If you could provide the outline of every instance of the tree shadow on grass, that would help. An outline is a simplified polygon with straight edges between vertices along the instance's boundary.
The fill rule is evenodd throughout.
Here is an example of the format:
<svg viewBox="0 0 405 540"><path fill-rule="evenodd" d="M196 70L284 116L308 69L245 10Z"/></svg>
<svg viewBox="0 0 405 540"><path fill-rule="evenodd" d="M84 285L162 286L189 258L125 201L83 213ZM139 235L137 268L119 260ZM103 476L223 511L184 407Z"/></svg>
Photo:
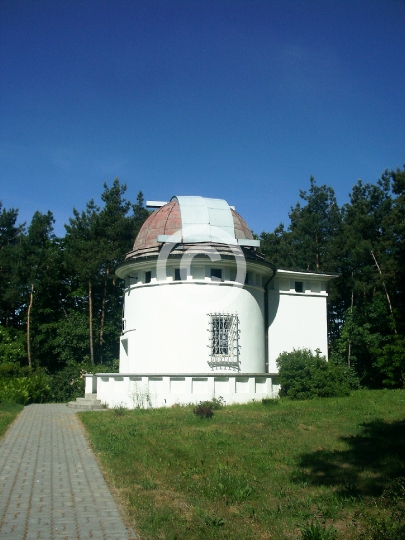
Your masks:
<svg viewBox="0 0 405 540"><path fill-rule="evenodd" d="M335 486L339 494L347 495L379 496L388 482L400 476L405 476L405 421L400 421L389 423L379 420L362 424L363 432L357 436L341 437L340 440L346 442L350 448L343 451L327 451L321 449L311 453L301 454L299 461L300 472L294 475L294 480L319 485Z"/></svg>

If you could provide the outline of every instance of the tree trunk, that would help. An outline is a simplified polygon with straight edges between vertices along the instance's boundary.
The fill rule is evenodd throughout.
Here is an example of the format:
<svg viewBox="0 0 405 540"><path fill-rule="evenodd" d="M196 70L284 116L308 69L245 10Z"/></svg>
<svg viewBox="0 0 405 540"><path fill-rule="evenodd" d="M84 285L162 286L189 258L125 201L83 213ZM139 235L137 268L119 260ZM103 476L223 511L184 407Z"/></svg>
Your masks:
<svg viewBox="0 0 405 540"><path fill-rule="evenodd" d="M90 361L93 366L94 364L94 357L93 336L93 316L92 295L92 284L90 279L88 283L89 309L89 334L90 356Z"/></svg>
<svg viewBox="0 0 405 540"><path fill-rule="evenodd" d="M28 365L31 370L32 365L31 356L30 330L31 322L31 311L33 303L34 288L34 284L32 283L31 282L30 291L30 296L27 314L27 330L26 334L27 344L27 351Z"/></svg>
<svg viewBox="0 0 405 540"><path fill-rule="evenodd" d="M105 321L105 308L107 292L107 285L109 273L109 269L107 267L106 272L106 278L104 282L104 287L102 301L101 310L100 331L99 335L100 355L100 364L104 363L103 362L103 337Z"/></svg>
<svg viewBox="0 0 405 540"><path fill-rule="evenodd" d="M394 328L394 333L397 334L396 325L394 315L390 298L385 282L384 278L383 278L381 269L378 263L373 251L371 249L371 254L373 258L377 268L380 274L385 292L387 299L392 319Z"/></svg>

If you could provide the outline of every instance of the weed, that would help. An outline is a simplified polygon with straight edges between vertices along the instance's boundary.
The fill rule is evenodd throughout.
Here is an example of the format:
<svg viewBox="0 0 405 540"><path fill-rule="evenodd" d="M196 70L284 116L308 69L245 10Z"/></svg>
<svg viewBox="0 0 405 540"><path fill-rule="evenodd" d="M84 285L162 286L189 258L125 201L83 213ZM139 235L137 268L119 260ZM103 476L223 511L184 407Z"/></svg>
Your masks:
<svg viewBox="0 0 405 540"><path fill-rule="evenodd" d="M277 405L279 404L279 399L277 398L263 398L262 401L262 403L264 406Z"/></svg>
<svg viewBox="0 0 405 540"><path fill-rule="evenodd" d="M316 521L301 527L301 536L302 540L334 540L337 536L337 532L332 525L328 528L324 525L319 522L320 521Z"/></svg>
<svg viewBox="0 0 405 540"><path fill-rule="evenodd" d="M114 405L113 408L114 416L122 416L126 414L128 410L122 403L120 404Z"/></svg>
<svg viewBox="0 0 405 540"><path fill-rule="evenodd" d="M130 396L133 404L133 408L142 409L152 408L153 405L152 400L152 396L148 386L146 385L138 385L136 382Z"/></svg>
<svg viewBox="0 0 405 540"><path fill-rule="evenodd" d="M157 484L156 483L153 479L148 476L149 477L145 477L141 482L142 488L145 490L154 490L157 488Z"/></svg>

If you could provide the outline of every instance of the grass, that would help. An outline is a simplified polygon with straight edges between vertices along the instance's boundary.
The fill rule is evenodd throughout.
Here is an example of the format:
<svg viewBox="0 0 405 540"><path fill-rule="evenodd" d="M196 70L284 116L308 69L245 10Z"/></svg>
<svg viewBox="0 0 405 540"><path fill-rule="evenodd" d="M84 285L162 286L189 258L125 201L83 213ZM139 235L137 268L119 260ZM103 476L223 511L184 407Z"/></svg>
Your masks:
<svg viewBox="0 0 405 540"><path fill-rule="evenodd" d="M3 437L7 429L19 413L23 408L23 406L18 404L13 403L1 402L0 405L0 437Z"/></svg>
<svg viewBox="0 0 405 540"><path fill-rule="evenodd" d="M385 516L377 502L390 481L405 475L405 390L368 391L360 390L345 398L331 398L299 402L279 400L277 407L264 406L260 403L229 407L216 411L212 419L201 419L193 414L193 407L127 411L117 416L113 411L79 413L110 483L116 489L130 521L141 540L226 539L232 540L325 539L374 539L370 526Z"/></svg>

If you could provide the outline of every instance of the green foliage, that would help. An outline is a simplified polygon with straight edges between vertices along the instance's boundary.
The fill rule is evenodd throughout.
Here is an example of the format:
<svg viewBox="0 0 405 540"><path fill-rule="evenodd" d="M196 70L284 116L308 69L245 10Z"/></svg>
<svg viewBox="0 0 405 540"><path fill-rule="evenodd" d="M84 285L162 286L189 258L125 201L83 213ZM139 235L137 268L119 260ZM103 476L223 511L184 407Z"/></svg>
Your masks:
<svg viewBox="0 0 405 540"><path fill-rule="evenodd" d="M277 398L263 398L262 400L262 404L265 406L271 406L278 405L279 403L279 399Z"/></svg>
<svg viewBox="0 0 405 540"><path fill-rule="evenodd" d="M404 412L405 390L358 390L348 397L305 401L281 400L277 407L263 407L261 402L229 406L216 412L211 421L201 421L192 414L192 406L147 410L130 410L118 417L113 410L100 413L79 413L110 482L120 491L127 514L140 537L146 540L161 538L184 540L204 538L223 540L270 539L277 540L301 538L297 523L315 534L329 534L333 540L355 540L361 532L366 530L369 514L376 516L374 497L378 499L385 490L391 502L403 496L401 486L386 490L392 480L405 475L403 452L405 445ZM381 501L378 508L389 516L395 505L383 507ZM330 527L340 531L334 536Z"/></svg>
<svg viewBox="0 0 405 540"><path fill-rule="evenodd" d="M123 404L118 404L113 407L113 411L115 416L122 416L126 414L128 410Z"/></svg>
<svg viewBox="0 0 405 540"><path fill-rule="evenodd" d="M397 334L384 336L376 346L372 347L373 359L373 367L380 375L383 387L403 387L405 380L405 336Z"/></svg>
<svg viewBox="0 0 405 540"><path fill-rule="evenodd" d="M225 405L225 401L221 395L218 399L214 397L210 400L198 402L200 403L193 409L193 413L201 418L205 418L209 419L213 417L215 411L222 409Z"/></svg>
<svg viewBox="0 0 405 540"><path fill-rule="evenodd" d="M374 499L373 507L368 507L357 513L357 519L364 525L360 527L360 532L358 536L358 540L405 540L405 477L399 477L389 483L380 497Z"/></svg>
<svg viewBox="0 0 405 540"><path fill-rule="evenodd" d="M22 410L23 406L15 403L9 402L0 402L0 437L2 437L10 424L11 424L21 410Z"/></svg>
<svg viewBox="0 0 405 540"><path fill-rule="evenodd" d="M328 528L322 524L318 521L316 521L301 527L301 540L335 540L337 537L337 532L331 524Z"/></svg>
<svg viewBox="0 0 405 540"><path fill-rule="evenodd" d="M49 401L52 395L51 391L50 378L43 372L38 371L26 376L21 376L13 378L7 376L0 379L0 401L9 401L24 405L27 405L31 403L43 403Z"/></svg>
<svg viewBox="0 0 405 540"><path fill-rule="evenodd" d="M347 376L347 369L343 366L326 361L325 357L320 356L319 350L314 354L308 349L299 349L289 353L285 352L280 355L276 361L279 371L279 378L281 386L280 395L286 397L293 399L310 399L322 397L342 396L349 395L351 390L351 386Z"/></svg>
<svg viewBox="0 0 405 540"><path fill-rule="evenodd" d="M118 372L117 366L105 365L101 366L83 362L81 363L70 361L66 366L55 372L50 375L50 381L52 400L58 402L66 402L75 400L78 397L82 397L85 392L85 374L108 372Z"/></svg>
<svg viewBox="0 0 405 540"><path fill-rule="evenodd" d="M202 402L196 406L193 410L193 413L197 416L201 418L207 419L211 419L213 417L214 413L212 406L207 402Z"/></svg>
<svg viewBox="0 0 405 540"><path fill-rule="evenodd" d="M85 392L85 381L84 374L90 372L91 366L89 365L71 362L63 368L51 375L51 387L52 399L57 402L66 402L75 400L78 397L82 397Z"/></svg>
<svg viewBox="0 0 405 540"><path fill-rule="evenodd" d="M88 318L87 314L79 311L72 311L69 315L68 319L64 318L59 322L54 342L55 348L62 365L74 362L80 364L82 363L89 364L90 362L88 339Z"/></svg>
<svg viewBox="0 0 405 540"><path fill-rule="evenodd" d="M10 327L6 327L0 326L0 364L19 363L26 361L25 336L23 332Z"/></svg>

